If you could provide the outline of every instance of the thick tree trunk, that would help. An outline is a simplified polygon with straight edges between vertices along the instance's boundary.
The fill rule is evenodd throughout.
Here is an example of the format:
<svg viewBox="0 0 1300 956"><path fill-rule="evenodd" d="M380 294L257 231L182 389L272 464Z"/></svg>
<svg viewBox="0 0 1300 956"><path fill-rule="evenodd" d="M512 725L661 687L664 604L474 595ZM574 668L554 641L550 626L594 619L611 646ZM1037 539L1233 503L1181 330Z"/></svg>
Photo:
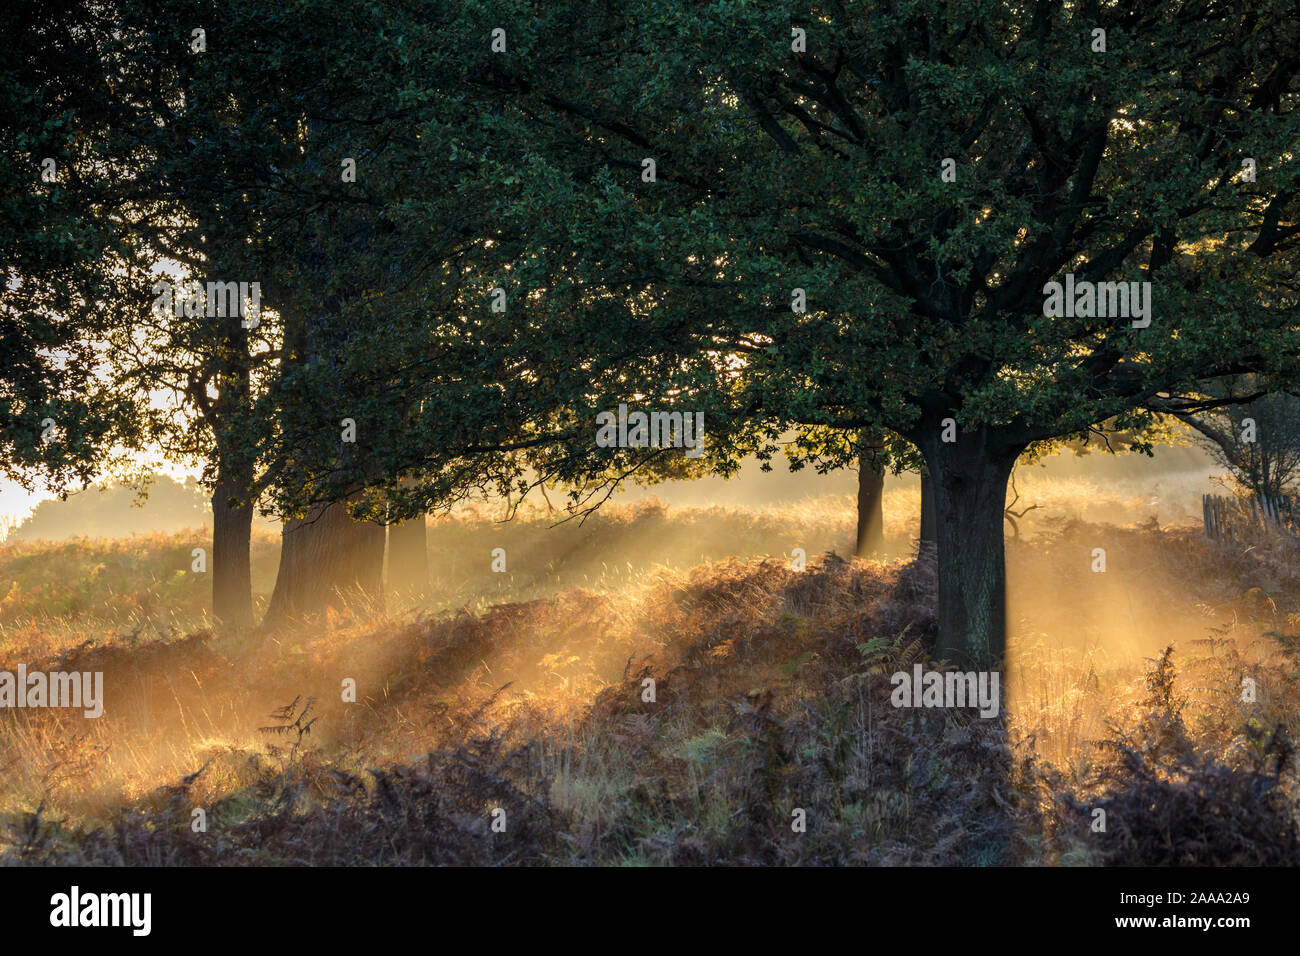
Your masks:
<svg viewBox="0 0 1300 956"><path fill-rule="evenodd" d="M855 556L865 557L883 550L884 545L883 524L883 494L884 478L883 473L877 471L869 456L865 455L860 459L859 468L857 504L857 531Z"/></svg>
<svg viewBox="0 0 1300 956"><path fill-rule="evenodd" d="M388 555L387 559L388 575L388 593L409 600L419 600L427 594L429 580L429 568L425 517L422 515L412 520L394 523L388 527Z"/></svg>
<svg viewBox="0 0 1300 956"><path fill-rule="evenodd" d="M385 538L383 526L372 522L356 521L347 514L347 503L339 502L315 508L305 519L291 519L282 529L282 549L276 583L264 623L272 625L350 603L365 602L377 607L382 604L382 570Z"/></svg>
<svg viewBox="0 0 1300 956"><path fill-rule="evenodd" d="M253 504L248 499L250 481L227 478L218 481L211 498L213 517L213 542L211 562L213 614L219 624L236 627L250 627L253 623L250 557Z"/></svg>
<svg viewBox="0 0 1300 956"><path fill-rule="evenodd" d="M1004 539L1004 515L1008 477L1022 448L1009 446L983 428L963 435L956 442L944 443L936 437L922 446L933 482L936 523L939 637L935 655L965 669L988 670L1001 668L1006 641L1006 585Z"/></svg>
<svg viewBox="0 0 1300 956"><path fill-rule="evenodd" d="M919 546L920 550L928 549L932 551L937 547L936 517L934 500L933 479L927 474L922 474L921 479L921 503L919 537Z"/></svg>

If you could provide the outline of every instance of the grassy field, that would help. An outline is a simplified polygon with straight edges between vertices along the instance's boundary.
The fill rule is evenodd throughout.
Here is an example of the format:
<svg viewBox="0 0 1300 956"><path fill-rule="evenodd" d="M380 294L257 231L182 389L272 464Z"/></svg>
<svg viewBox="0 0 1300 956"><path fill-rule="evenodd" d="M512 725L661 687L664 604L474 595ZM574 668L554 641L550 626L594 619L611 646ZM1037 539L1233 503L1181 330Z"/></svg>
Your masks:
<svg viewBox="0 0 1300 956"><path fill-rule="evenodd" d="M1292 542L1229 549L1209 544L1188 521L1200 504L1194 482L1100 487L1080 479L1038 483L1030 473L1017 482L1030 510L1008 542L1011 637L1006 713L990 721L965 712L892 708L890 674L927 660L934 635L934 567L909 555L918 493L898 486L885 499L890 552L883 561L845 560L853 535L852 499L843 496L772 508L671 508L653 501L613 507L579 526L534 510L508 525L477 508L429 524L435 591L425 603L377 618L344 611L290 630L217 635L202 617L208 581L188 568L206 533L0 545L0 669L103 671L108 702L99 720L58 709L0 711L0 859L7 863L208 864L753 864L1174 864L1296 863L1299 789L1288 730L1299 718L1300 575ZM255 587L263 601L275 577L276 539L260 534L254 545ZM508 573L489 571L492 548L507 549ZM791 569L794 547L810 555L806 571ZM1093 572L1094 548L1106 550L1107 572ZM1255 682L1254 702L1243 700L1243 677ZM343 701L345 681L356 682L356 703ZM206 815L206 833L193 830L196 808Z"/></svg>

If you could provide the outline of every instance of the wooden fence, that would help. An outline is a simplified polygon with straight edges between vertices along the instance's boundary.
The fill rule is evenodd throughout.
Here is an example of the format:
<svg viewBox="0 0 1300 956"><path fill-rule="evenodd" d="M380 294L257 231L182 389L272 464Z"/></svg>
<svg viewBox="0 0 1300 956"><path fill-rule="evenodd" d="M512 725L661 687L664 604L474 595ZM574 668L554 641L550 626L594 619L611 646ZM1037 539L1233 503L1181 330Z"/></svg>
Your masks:
<svg viewBox="0 0 1300 956"><path fill-rule="evenodd" d="M1246 542L1259 540L1263 536L1275 534L1300 535L1300 500L1295 496L1225 496L1205 495L1203 499L1204 528L1207 536L1219 542L1232 541Z"/></svg>

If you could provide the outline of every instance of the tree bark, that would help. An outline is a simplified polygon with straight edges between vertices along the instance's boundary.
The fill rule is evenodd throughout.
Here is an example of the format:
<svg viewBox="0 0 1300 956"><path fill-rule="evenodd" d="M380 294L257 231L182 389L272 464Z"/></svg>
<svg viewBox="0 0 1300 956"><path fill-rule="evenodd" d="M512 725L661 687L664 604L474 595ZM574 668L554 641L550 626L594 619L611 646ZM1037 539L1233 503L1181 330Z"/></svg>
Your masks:
<svg viewBox="0 0 1300 956"><path fill-rule="evenodd" d="M933 481L929 474L921 474L921 502L919 536L919 550L934 550L937 546L936 517L934 499Z"/></svg>
<svg viewBox="0 0 1300 956"><path fill-rule="evenodd" d="M421 515L409 521L398 522L388 526L388 593L409 600L420 600L427 594L429 582L429 567L425 516Z"/></svg>
<svg viewBox="0 0 1300 956"><path fill-rule="evenodd" d="M922 446L933 483L938 567L938 641L935 655L964 669L989 670L1001 668L1006 646L1006 584L1004 538L1004 515L1008 477L1023 446L1008 444L987 428L961 435L956 442L944 443L935 435Z"/></svg>
<svg viewBox="0 0 1300 956"><path fill-rule="evenodd" d="M250 556L253 503L248 499L251 476L235 478L227 476L218 481L211 497L213 516L213 542L211 562L213 614L219 624L238 628L250 627L253 623Z"/></svg>
<svg viewBox="0 0 1300 956"><path fill-rule="evenodd" d="M864 557L884 550L883 522L883 495L884 477L882 472L877 471L869 454L864 454L859 461L857 508L857 531L855 556Z"/></svg>
<svg viewBox="0 0 1300 956"><path fill-rule="evenodd" d="M213 517L213 543L211 560L213 616L223 626L250 627L253 623L250 553L257 451L251 444L247 430L252 401L252 385L249 331L243 327L242 316L224 316L213 330L214 339L204 381L194 381L191 393L194 403L213 435L212 461L217 475L211 498ZM198 217L203 227L203 251L209 280L224 281L247 273L247 264L238 253L251 229L243 212L220 211L207 206ZM209 388L214 386L216 395L209 401L206 397Z"/></svg>
<svg viewBox="0 0 1300 956"><path fill-rule="evenodd" d="M383 525L355 520L348 515L346 501L315 507L306 518L293 518L283 526L281 556L275 588L263 623L273 625L359 601L382 607L382 569L385 537Z"/></svg>
<svg viewBox="0 0 1300 956"><path fill-rule="evenodd" d="M219 383L217 396L206 408L205 418L214 438L212 453L216 474L211 500L213 516L213 543L211 560L213 616L221 625L248 628L253 622L250 559L251 528L254 506L255 452L246 445L240 431L246 424L251 398L247 332L239 327L239 320L228 317L224 320L229 324L219 351L214 378Z"/></svg>

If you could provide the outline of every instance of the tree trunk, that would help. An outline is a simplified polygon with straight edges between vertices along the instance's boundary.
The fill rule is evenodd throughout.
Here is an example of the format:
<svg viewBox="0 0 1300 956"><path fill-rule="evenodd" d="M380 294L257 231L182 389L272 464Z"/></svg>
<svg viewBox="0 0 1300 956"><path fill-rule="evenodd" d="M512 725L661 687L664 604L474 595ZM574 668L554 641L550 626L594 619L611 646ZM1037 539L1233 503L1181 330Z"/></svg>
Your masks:
<svg viewBox="0 0 1300 956"><path fill-rule="evenodd" d="M212 331L214 338L205 378L217 391L210 401L206 399L207 387L196 380L192 387L192 400L212 432L216 480L211 499L213 515L213 543L211 559L213 617L222 625L247 628L253 624L250 554L257 452L248 436L252 397L249 333L237 316L224 316ZM244 274L247 266L238 253L252 229L243 213L205 207L199 215L203 233L203 249L210 280L226 280Z"/></svg>
<svg viewBox="0 0 1300 956"><path fill-rule="evenodd" d="M964 669L989 670L1001 668L1006 643L1006 585L1004 539L1004 516L1008 478L1022 447L1011 447L985 428L960 436L956 442L944 443L935 436L922 447L933 482L938 566L938 642L935 655Z"/></svg>
<svg viewBox="0 0 1300 956"><path fill-rule="evenodd" d="M411 520L394 523L388 527L388 578L387 585L389 594L416 601L422 599L427 593L429 581L429 568L425 517L421 515Z"/></svg>
<svg viewBox="0 0 1300 956"><path fill-rule="evenodd" d="M883 522L883 494L884 478L883 473L877 471L869 456L864 454L859 464L857 507L857 532L855 556L864 557L884 550Z"/></svg>
<svg viewBox="0 0 1300 956"><path fill-rule="evenodd" d="M933 481L929 474L921 474L921 506L919 536L919 550L928 549L932 551L936 548L937 544L936 520L934 498Z"/></svg>
<svg viewBox="0 0 1300 956"><path fill-rule="evenodd" d="M307 518L293 518L283 526L281 556L276 583L264 623L271 625L358 601L382 605L382 569L385 537L383 526L372 522L357 521L348 516L346 501L315 507Z"/></svg>
<svg viewBox="0 0 1300 956"><path fill-rule="evenodd" d="M226 477L218 481L211 497L213 516L213 542L211 562L213 614L216 620L223 625L243 628L253 625L250 557L253 505L249 497L249 481Z"/></svg>

